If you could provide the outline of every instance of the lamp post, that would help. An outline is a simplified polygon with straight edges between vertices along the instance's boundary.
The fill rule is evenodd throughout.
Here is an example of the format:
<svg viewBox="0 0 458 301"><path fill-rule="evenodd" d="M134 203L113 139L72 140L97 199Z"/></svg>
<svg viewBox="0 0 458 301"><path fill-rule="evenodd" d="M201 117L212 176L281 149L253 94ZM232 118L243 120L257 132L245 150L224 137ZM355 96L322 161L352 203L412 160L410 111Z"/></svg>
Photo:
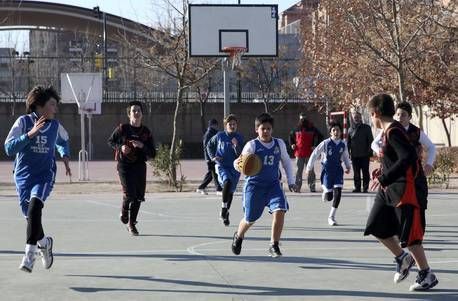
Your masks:
<svg viewBox="0 0 458 301"><path fill-rule="evenodd" d="M27 65L27 88L29 92L31 89L31 81L30 68L30 64L34 63L34 60L31 59L30 54L31 56L30 52L27 51L23 52L23 57L27 58L26 59Z"/></svg>
<svg viewBox="0 0 458 301"><path fill-rule="evenodd" d="M93 8L94 16L97 18L102 20L103 28L103 83L105 95L106 95L108 89L107 88L107 40L106 19L106 14L105 12L101 12L99 6L97 6Z"/></svg>

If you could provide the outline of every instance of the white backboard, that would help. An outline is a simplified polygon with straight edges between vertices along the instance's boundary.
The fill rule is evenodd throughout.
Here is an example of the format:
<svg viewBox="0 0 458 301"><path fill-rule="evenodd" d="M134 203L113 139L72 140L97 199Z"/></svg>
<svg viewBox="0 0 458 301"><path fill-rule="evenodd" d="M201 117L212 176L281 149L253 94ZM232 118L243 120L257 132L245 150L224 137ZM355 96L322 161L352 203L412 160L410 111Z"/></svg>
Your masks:
<svg viewBox="0 0 458 301"><path fill-rule="evenodd" d="M103 96L102 83L102 73L61 73L60 80L61 78L61 97L62 103L77 103L81 114L82 111L89 114L101 114L101 104Z"/></svg>
<svg viewBox="0 0 458 301"><path fill-rule="evenodd" d="M264 56L273 57L278 55L278 5L222 5L200 4L189 4L189 55L193 57L220 57L229 55L221 50L225 47L244 47L248 50L243 56L251 56L262 57Z"/></svg>

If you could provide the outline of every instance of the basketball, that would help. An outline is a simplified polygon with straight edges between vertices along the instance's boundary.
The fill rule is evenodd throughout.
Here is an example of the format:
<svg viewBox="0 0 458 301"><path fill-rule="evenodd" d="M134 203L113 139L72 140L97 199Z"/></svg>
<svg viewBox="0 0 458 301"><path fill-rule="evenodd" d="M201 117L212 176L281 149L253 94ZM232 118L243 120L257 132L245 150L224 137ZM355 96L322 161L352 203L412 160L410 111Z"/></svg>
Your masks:
<svg viewBox="0 0 458 301"><path fill-rule="evenodd" d="M240 160L238 162L238 168L241 172L242 173L247 176L253 176L259 173L262 167L262 163L260 158L257 155L253 154L246 154L240 156Z"/></svg>

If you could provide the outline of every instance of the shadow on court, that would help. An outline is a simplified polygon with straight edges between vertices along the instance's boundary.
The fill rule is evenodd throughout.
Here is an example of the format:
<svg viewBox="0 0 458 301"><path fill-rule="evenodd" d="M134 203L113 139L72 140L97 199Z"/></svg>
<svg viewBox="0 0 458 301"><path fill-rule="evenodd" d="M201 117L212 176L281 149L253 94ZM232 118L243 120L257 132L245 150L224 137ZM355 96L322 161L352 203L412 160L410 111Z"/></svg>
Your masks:
<svg viewBox="0 0 458 301"><path fill-rule="evenodd" d="M257 296L318 296L322 297L331 296L384 298L390 298L399 299L404 298L410 300L425 300L425 294L407 294L380 292L363 291L341 290L328 290L306 289L286 288L271 286L227 285L217 283L187 280L170 279L166 279L144 276L134 276L92 275L68 275L74 277L101 278L105 278L121 280L130 280L146 282L145 284L152 283L161 283L192 287L197 289L182 289L178 287L172 290L156 289L124 289L112 288L90 287L69 287L73 290L84 293L93 293L111 291L128 291L182 293L197 294L234 295ZM427 300L458 300L458 289L443 289L441 290L435 290L433 294L427 294ZM198 290L199 287L209 288L211 290Z"/></svg>

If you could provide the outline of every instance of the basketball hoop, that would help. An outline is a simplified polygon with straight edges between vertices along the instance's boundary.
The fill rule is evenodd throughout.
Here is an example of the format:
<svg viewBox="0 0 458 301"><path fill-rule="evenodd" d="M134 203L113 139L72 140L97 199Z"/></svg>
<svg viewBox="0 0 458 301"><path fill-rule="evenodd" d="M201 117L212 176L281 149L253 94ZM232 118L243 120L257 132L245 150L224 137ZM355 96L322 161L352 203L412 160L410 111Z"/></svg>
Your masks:
<svg viewBox="0 0 458 301"><path fill-rule="evenodd" d="M221 50L224 52L228 53L229 55L230 60L232 60L232 69L239 66L241 64L242 60L242 56L246 53L247 49L248 48L242 47L225 47Z"/></svg>

